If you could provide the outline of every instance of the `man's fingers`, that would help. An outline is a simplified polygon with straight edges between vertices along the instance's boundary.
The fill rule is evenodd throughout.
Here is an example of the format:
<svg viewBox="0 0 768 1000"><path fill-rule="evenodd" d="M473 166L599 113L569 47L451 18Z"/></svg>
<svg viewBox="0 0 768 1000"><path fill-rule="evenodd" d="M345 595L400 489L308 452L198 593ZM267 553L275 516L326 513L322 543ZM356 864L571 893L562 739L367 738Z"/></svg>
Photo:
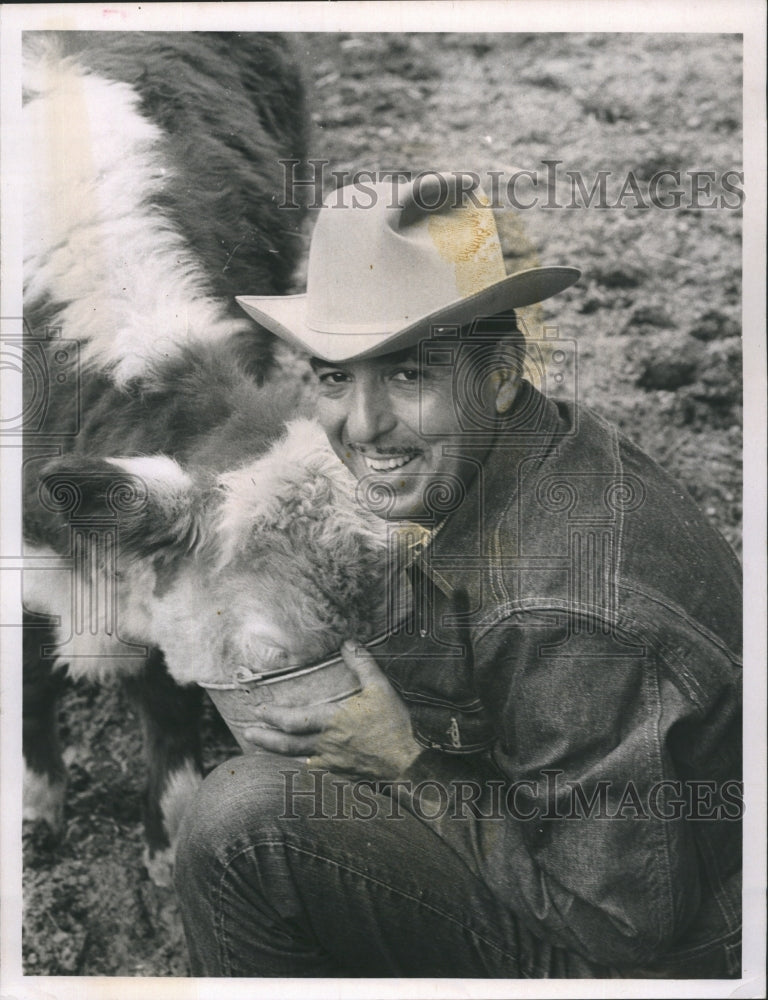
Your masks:
<svg viewBox="0 0 768 1000"><path fill-rule="evenodd" d="M244 734L246 740L269 751L285 755L306 758L315 751L316 735L299 736L286 733L272 728L253 726L246 730Z"/></svg>
<svg viewBox="0 0 768 1000"><path fill-rule="evenodd" d="M293 707L274 705L266 705L260 707L257 712L257 726L263 725L272 727L285 733L298 735L319 733L325 726L331 714L330 706L326 705L299 707Z"/></svg>

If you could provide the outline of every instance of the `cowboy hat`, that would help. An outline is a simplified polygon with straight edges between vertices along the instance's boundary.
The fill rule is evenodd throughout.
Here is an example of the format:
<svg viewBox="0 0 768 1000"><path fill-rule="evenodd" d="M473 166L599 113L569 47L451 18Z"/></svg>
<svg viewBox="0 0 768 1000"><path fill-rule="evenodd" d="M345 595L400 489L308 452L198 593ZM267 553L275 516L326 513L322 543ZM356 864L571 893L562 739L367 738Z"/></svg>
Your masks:
<svg viewBox="0 0 768 1000"><path fill-rule="evenodd" d="M488 200L477 184L468 188L465 174L421 174L408 183L351 184L326 197L313 233L309 255L306 294L283 296L237 296L237 302L257 322L288 342L318 358L334 362L372 357L409 347L441 325L464 326L483 316L489 316L544 300L572 285L581 276L578 268L557 266L532 268L507 276L495 222Z"/></svg>

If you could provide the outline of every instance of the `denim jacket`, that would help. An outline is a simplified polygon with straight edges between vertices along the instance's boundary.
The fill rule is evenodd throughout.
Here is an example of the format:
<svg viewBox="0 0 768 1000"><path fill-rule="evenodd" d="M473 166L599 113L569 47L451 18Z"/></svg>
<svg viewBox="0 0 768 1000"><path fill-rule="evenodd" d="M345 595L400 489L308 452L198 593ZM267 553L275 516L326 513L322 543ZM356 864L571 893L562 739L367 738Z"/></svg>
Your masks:
<svg viewBox="0 0 768 1000"><path fill-rule="evenodd" d="M412 616L373 652L409 708L416 737L425 749L408 775L454 783L457 776L474 776L484 788L473 809L501 821L443 824L446 837L463 829L461 849L479 874L537 938L612 970L608 974L699 978L740 974L741 847L741 637L740 568L732 552L678 485L616 429L585 408L551 402L525 382L512 415L505 419L470 488L410 571L414 598Z"/></svg>

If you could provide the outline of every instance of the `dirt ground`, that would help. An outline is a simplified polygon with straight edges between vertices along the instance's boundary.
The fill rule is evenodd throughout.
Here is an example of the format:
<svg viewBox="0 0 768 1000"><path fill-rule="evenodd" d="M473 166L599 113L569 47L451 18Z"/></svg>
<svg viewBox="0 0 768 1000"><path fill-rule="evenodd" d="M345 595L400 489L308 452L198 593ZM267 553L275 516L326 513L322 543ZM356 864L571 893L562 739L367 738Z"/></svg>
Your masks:
<svg viewBox="0 0 768 1000"><path fill-rule="evenodd" d="M509 269L532 263L574 264L584 269L581 283L525 316L532 339L541 337L544 325L575 346L579 397L617 423L682 482L735 549L740 550L741 494L741 211L703 206L723 192L717 184L693 206L688 171L714 171L718 177L741 166L741 48L737 35L328 35L296 35L297 49L305 69L314 123L312 156L330 161L327 170L461 169L509 174L526 168L545 178L545 161L560 161L555 185L538 189L540 201L565 206L572 200L568 171L581 173L589 190L599 171L607 171L607 202L616 203L628 171L633 171L642 196L655 172L665 169L682 171L683 205L669 210L638 207L631 190L618 208L551 207L499 213L498 222ZM70 768L66 834L54 844L40 828L24 831L25 973L35 975L184 976L188 967L173 892L152 885L142 867L141 794L143 771L138 724L119 687L76 685L69 691L59 714ZM226 757L235 747L211 710L205 724L208 765ZM530 200L532 189L520 184L520 200Z"/></svg>

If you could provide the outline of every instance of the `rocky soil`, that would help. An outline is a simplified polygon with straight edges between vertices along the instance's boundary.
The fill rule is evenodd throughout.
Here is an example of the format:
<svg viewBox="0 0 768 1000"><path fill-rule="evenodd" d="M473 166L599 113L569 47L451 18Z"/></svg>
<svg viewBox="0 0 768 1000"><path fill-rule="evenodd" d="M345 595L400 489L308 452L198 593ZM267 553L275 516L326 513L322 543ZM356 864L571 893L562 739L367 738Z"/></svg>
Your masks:
<svg viewBox="0 0 768 1000"><path fill-rule="evenodd" d="M721 186L723 173L741 168L740 40L736 35L327 35L296 35L297 48L306 73L314 123L313 153L330 171L466 169L507 179L516 170L531 170L540 177L538 190L521 182L516 190L521 203L539 196L539 207L497 214L509 269L540 263L575 264L584 270L580 284L524 316L532 340L556 334L574 355L578 397L607 415L683 482L730 543L740 550L741 492L741 212L735 207L707 207L713 200L738 205L739 197ZM70 689L59 715L71 773L65 836L56 844L42 828L25 830L25 969L30 975L184 976L188 969L173 892L153 886L142 868L141 795L143 772L138 725L119 687L77 685ZM661 170L681 171L681 205L672 208L646 207L650 180ZM209 766L232 752L234 745L211 711L205 724ZM568 172L581 175L588 191L605 170L606 207L586 206ZM717 181L694 196L690 171L714 171Z"/></svg>

